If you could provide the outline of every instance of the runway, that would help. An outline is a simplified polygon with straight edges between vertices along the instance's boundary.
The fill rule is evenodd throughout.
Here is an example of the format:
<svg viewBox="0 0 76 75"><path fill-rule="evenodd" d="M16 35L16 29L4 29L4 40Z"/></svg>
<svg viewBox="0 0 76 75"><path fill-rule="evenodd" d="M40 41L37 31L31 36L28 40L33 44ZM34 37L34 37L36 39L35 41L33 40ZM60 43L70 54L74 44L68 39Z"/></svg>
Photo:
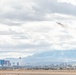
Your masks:
<svg viewBox="0 0 76 75"><path fill-rule="evenodd" d="M76 71L36 71L38 70L34 71L28 71L24 70L26 71L0 71L0 75L76 75Z"/></svg>

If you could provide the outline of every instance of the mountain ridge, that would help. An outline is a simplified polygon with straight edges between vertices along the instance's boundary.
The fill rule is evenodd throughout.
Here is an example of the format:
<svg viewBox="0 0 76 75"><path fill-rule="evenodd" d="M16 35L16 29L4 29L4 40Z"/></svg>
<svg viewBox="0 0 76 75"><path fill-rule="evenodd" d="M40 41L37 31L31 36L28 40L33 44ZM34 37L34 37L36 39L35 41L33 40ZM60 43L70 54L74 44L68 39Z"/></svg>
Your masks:
<svg viewBox="0 0 76 75"><path fill-rule="evenodd" d="M69 62L74 63L76 62L76 50L55 50L53 51L48 51L40 53L35 54L31 56L25 57L21 59L22 64L27 65L25 64L32 65L38 65L42 64L46 65L44 64L58 63L71 63ZM18 59L16 59L16 62L20 60ZM14 59L15 59L15 58L14 57ZM9 60L9 59L8 58L8 60Z"/></svg>

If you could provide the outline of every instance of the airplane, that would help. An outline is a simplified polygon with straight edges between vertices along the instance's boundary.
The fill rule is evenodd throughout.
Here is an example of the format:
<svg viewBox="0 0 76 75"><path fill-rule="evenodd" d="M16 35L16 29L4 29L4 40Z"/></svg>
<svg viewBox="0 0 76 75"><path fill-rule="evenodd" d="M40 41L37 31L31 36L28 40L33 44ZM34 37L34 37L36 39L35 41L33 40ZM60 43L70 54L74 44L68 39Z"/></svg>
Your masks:
<svg viewBox="0 0 76 75"><path fill-rule="evenodd" d="M62 23L58 22L56 22L57 24L63 26L61 27L65 27Z"/></svg>

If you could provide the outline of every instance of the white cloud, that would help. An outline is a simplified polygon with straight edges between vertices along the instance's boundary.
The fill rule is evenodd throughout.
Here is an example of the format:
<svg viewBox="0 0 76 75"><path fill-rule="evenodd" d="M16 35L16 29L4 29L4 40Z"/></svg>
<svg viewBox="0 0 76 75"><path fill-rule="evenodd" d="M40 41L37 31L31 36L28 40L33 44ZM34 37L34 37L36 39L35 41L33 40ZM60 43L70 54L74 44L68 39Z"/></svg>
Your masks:
<svg viewBox="0 0 76 75"><path fill-rule="evenodd" d="M74 5L76 5L76 0L58 0L59 2L63 2L70 3Z"/></svg>
<svg viewBox="0 0 76 75"><path fill-rule="evenodd" d="M48 50L48 51L51 50L62 50L75 49L76 47L76 39L75 34L76 33L71 31L73 30L75 31L75 28L74 27L76 26L70 27L70 25L67 25L66 28L64 28L61 26L60 26L54 22L48 21L43 21L39 22L30 22L26 23L21 26L18 26L14 27L16 26L10 27L11 26L6 27L11 29L10 30L9 29L6 30L6 29L2 31L6 31L11 32L9 31L12 30L11 31L15 32L17 33L12 33L12 32L10 34L6 35L0 35L0 50L4 50L2 51L6 52L4 51L13 52L16 50L17 52L22 51L24 51L26 53L28 49L28 56L31 52L31 54L41 52ZM15 57L17 56L12 54L11 57ZM22 57L26 56L22 54L21 54ZM71 28L72 28L72 30L68 29ZM9 54L8 55L9 57Z"/></svg>
<svg viewBox="0 0 76 75"><path fill-rule="evenodd" d="M34 55L30 53L26 53L16 52L8 52L6 53L1 53L0 55L0 59L8 58L12 58L10 57L15 58L24 57L30 56Z"/></svg>
<svg viewBox="0 0 76 75"><path fill-rule="evenodd" d="M5 55L8 57L17 57L21 56L22 57L27 56L32 54L41 52L45 51L54 50L63 50L76 49L76 16L76 12L75 10L76 6L73 5L66 2L64 3L59 2L56 0L30 0L32 1L28 0L1 0L0 3L0 36L0 52L2 53L1 57ZM59 22L63 24L64 26L58 24L55 22Z"/></svg>

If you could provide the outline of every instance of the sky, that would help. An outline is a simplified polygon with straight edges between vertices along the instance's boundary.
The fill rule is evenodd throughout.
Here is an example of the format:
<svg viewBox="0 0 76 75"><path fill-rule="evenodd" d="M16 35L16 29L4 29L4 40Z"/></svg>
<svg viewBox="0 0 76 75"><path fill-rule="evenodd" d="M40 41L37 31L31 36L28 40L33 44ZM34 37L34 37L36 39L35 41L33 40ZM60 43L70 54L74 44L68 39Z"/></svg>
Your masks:
<svg viewBox="0 0 76 75"><path fill-rule="evenodd" d="M30 56L34 54L39 53L46 51L57 50L76 50L76 0L0 0L0 59L7 58L14 58L25 57Z"/></svg>

